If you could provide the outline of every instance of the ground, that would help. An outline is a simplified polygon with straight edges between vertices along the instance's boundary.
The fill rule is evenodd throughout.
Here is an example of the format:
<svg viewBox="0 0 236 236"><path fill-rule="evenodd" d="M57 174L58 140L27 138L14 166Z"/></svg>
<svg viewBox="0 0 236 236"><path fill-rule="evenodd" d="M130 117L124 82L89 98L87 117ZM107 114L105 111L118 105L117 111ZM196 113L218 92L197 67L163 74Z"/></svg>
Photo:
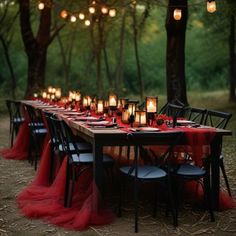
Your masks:
<svg viewBox="0 0 236 236"><path fill-rule="evenodd" d="M32 166L26 161L22 161L6 160L0 157L0 236L17 235L17 236L26 235L35 235L39 236L50 235L60 236L65 235L80 235L84 236L103 235L134 235L133 226L133 207L125 208L122 218L116 218L112 224L101 227L91 227L87 230L82 232L76 231L67 231L62 228L57 227L38 220L34 220L28 219L22 216L16 204L16 195L34 178L35 172ZM163 209L159 209L156 219L151 217L151 208L146 208L146 204L143 203L141 213L139 225L140 230L139 235L205 235L236 235L236 209L229 210L215 213L216 218L216 222L210 222L208 212L197 209L188 204L181 210L179 218L179 227L174 229L171 222L171 217L166 217ZM224 145L223 149L225 154L225 163L232 192L234 199L236 199L236 167L235 163L236 143L236 137L229 137L224 139ZM0 117L0 148L9 146L9 140L8 121L7 117ZM221 180L223 188L224 183Z"/></svg>

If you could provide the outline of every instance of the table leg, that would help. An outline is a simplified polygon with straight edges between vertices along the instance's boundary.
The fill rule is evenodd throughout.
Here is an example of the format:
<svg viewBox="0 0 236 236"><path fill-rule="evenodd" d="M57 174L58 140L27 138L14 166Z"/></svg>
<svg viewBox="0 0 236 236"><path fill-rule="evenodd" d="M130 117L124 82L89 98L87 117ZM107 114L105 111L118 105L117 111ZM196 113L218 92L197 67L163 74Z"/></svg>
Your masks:
<svg viewBox="0 0 236 236"><path fill-rule="evenodd" d="M220 135L216 135L213 140L211 144L211 180L212 200L212 204L213 210L219 210L219 203L220 185L220 179L219 160L221 152L222 140L222 136Z"/></svg>

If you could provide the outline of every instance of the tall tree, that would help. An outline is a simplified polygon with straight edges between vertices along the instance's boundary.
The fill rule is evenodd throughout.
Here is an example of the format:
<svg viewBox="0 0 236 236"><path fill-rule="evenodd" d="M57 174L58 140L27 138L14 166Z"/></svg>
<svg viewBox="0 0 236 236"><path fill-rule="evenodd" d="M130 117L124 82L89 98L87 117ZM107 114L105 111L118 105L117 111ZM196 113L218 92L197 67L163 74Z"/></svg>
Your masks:
<svg viewBox="0 0 236 236"><path fill-rule="evenodd" d="M30 0L19 0L20 14L20 21L21 33L25 49L28 59L28 71L27 86L25 94L25 97L29 97L35 92L39 91L40 89L44 88L45 84L45 73L47 57L47 51L48 47L62 27L64 26L64 24L57 28L51 33L51 21L52 1L48 0L44 7L40 12L40 19L38 29L36 36L34 35L30 19Z"/></svg>
<svg viewBox="0 0 236 236"><path fill-rule="evenodd" d="M187 0L169 0L168 4L166 20L167 41L166 58L166 65L167 87L167 100L170 101L177 99L187 105L188 104L186 91L185 70L185 38L187 21L188 9ZM174 10L177 8L182 11L182 16L180 20L175 20L173 17Z"/></svg>

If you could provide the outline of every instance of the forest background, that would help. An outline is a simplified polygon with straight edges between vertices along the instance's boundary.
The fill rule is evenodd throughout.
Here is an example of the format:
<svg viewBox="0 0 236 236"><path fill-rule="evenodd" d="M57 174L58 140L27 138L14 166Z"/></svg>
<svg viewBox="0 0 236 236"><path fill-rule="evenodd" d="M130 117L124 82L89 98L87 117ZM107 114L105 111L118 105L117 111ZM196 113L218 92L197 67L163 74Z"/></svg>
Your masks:
<svg viewBox="0 0 236 236"><path fill-rule="evenodd" d="M228 1L217 1L217 10L214 14L206 12L206 1L193 0L188 2L188 19L186 35L185 58L186 81L187 91L200 91L229 90L230 72L230 46L229 42L230 36L231 16L235 14L235 9L228 5ZM65 96L69 90L80 90L82 94L96 95L96 55L91 35L91 29L78 21L74 23L67 21L48 48L45 81L45 88L49 85L62 88ZM117 16L105 21L104 38L105 49L102 53L101 72L104 98L110 91L116 91L119 96L138 97L140 89L140 82L137 78L137 66L133 40L133 24L132 17L127 14L122 31L121 20L123 13L117 11ZM153 95L157 96L166 93L166 35L165 24L167 1L161 0L154 4L150 5L145 1L140 1L140 5L137 5L137 18L139 61L142 77L144 95ZM20 99L24 96L27 85L27 58L22 40L19 19L19 9L18 4L11 1L0 1L1 24L0 33L1 42L0 47L0 93L2 99L12 96ZM33 28L36 32L38 25L39 10L37 8L37 1L31 5L31 20ZM63 5L57 5L53 14L53 25L64 24L63 20L59 16ZM122 64L120 55L121 33L123 33ZM8 8L7 17L3 17L6 9L6 2ZM114 78L115 83L113 87L109 81ZM7 46L9 59L4 52ZM13 67L9 69L9 61ZM117 73L121 74L117 81Z"/></svg>

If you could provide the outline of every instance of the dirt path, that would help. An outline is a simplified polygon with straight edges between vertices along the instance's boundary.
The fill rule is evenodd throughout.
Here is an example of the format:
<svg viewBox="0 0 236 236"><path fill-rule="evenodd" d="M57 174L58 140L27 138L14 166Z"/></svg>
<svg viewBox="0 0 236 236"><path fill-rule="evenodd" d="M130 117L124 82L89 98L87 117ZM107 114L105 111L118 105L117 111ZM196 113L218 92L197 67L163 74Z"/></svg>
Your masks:
<svg viewBox="0 0 236 236"><path fill-rule="evenodd" d="M134 235L133 230L133 214L132 207L126 208L123 213L123 217L117 218L113 224L102 227L92 227L86 231L82 232L69 231L50 225L39 220L30 220L21 215L16 205L15 199L18 193L33 179L35 172L30 164L26 161L20 161L6 160L0 157L0 236L13 235L19 236L24 235L34 235L38 236L49 235L81 235L85 236L102 235ZM188 205L181 210L179 218L179 228L173 229L171 222L171 217L166 217L163 209L158 209L157 218L151 218L151 206L147 209L146 204L141 206L140 227L140 231L139 235L200 235L236 235L236 209L215 213L216 217L216 222L209 222L209 218L208 213L197 210ZM235 163L236 143L236 137L232 138L227 138L224 150L226 166L234 199L236 199L236 167ZM0 148L7 147L9 142L8 123L8 118L0 118Z"/></svg>

